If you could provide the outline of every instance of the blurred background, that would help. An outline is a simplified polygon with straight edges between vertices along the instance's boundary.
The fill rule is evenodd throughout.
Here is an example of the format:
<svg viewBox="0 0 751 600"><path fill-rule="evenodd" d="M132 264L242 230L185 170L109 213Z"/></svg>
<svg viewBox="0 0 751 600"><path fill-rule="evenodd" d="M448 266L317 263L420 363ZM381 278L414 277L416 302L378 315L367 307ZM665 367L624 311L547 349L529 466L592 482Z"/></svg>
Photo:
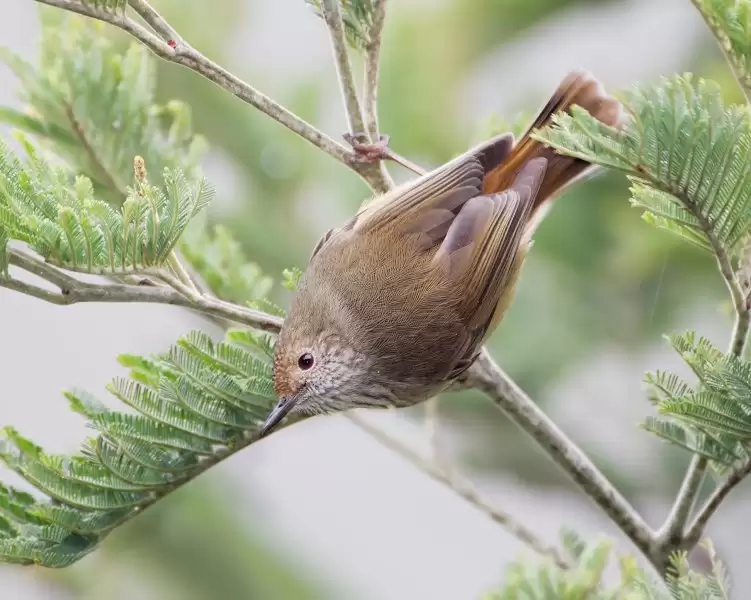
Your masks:
<svg viewBox="0 0 751 600"><path fill-rule="evenodd" d="M286 429L224 462L115 533L95 553L65 571L0 566L3 599L174 599L347 600L471 600L501 582L506 564L526 549L480 512L339 417L317 418ZM623 176L606 174L578 186L561 198L540 229L513 307L492 340L491 349L506 370L608 474L653 525L663 520L688 462L686 455L663 445L637 426L651 408L641 387L644 370L683 368L660 335L692 327L723 347L731 329L723 285L709 257L646 225L628 204L628 184ZM383 52L379 123L395 151L426 167L439 165L523 114L532 116L571 68L589 68L611 91L658 80L660 76L689 70L723 83L728 102L742 99L701 19L687 0L390 0ZM249 256L275 278L284 267L303 266L316 237L354 212L369 191L355 175L263 115L187 70L159 63L159 100L180 99L192 106L195 129L212 144L203 168L219 193L209 220L229 227ZM0 424L12 424L53 452L74 452L85 432L82 421L69 411L60 392L74 385L101 394L106 381L121 373L116 354L159 352L191 327L219 333L196 315L170 307L80 305L62 309L0 289ZM196 2L154 0L154 5L198 49L336 138L346 130L326 29L301 0ZM620 553L632 547L523 435L477 393L446 394L441 401L440 444L491 499L553 543L564 524L589 537L613 535ZM730 571L739 598L751 590L746 539L736 534L748 525L747 491L742 487L724 506L708 531ZM33 61L39 37L37 4L16 1L0 22L0 44ZM373 415L374 419L409 442L424 447L421 409ZM14 78L0 66L0 106L17 106ZM288 294L278 285L273 298L284 305ZM389 165L398 181L410 176L397 166Z"/></svg>

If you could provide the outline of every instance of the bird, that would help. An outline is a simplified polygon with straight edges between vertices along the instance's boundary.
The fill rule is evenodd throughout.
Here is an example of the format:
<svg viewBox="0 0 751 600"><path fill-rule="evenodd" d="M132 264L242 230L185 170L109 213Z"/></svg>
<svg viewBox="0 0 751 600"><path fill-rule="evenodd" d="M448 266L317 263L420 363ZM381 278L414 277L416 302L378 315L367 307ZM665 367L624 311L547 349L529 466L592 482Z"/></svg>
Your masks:
<svg viewBox="0 0 751 600"><path fill-rule="evenodd" d="M608 127L621 128L626 110L589 71L576 70L566 76L517 143L510 132L497 135L431 171L368 201L347 222L326 232L313 249L277 338L273 358L273 384L278 400L261 427L260 437L266 436L292 415L332 414L355 408L399 408L417 405L446 389L472 365L488 337L492 334L512 302L522 266L531 247L533 235L553 199L597 167L586 161L560 154L531 137L532 133L552 123L555 115L577 105Z"/></svg>

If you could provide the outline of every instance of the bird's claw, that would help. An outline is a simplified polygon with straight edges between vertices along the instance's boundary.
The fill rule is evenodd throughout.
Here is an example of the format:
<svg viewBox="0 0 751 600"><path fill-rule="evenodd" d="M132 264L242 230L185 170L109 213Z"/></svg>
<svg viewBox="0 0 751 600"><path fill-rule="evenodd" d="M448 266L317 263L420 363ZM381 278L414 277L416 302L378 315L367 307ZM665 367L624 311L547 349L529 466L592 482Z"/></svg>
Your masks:
<svg viewBox="0 0 751 600"><path fill-rule="evenodd" d="M387 135L381 135L378 141L371 143L362 141L364 135L354 135L346 132L343 137L347 143L351 146L354 152L353 161L360 163L372 163L377 161L391 158L391 154L388 148L390 137Z"/></svg>

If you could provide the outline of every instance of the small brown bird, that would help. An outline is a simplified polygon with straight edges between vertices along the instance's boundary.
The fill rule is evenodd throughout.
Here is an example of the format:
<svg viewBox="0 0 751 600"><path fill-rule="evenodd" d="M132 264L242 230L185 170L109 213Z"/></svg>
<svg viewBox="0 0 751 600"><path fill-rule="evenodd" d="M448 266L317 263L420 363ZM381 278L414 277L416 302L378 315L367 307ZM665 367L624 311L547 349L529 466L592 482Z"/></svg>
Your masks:
<svg viewBox="0 0 751 600"><path fill-rule="evenodd" d="M290 413L329 413L360 407L403 407L417 404L437 394L471 366L487 337L493 332L510 304L521 267L531 243L531 238L551 199L593 167L588 162L560 155L529 137L529 133L550 123L553 114L577 104L608 126L620 127L623 116L622 106L588 72L569 73L516 146L512 134L504 134L482 144L437 169L368 202L345 225L328 231L316 246L278 338L274 360L274 384L279 400L260 432L265 436Z"/></svg>

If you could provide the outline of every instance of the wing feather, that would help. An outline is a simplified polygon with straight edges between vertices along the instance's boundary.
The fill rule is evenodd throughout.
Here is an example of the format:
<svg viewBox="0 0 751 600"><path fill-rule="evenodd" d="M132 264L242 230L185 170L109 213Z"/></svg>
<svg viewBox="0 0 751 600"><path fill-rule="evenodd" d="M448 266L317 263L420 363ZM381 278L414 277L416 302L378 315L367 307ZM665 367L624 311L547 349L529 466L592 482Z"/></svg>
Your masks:
<svg viewBox="0 0 751 600"><path fill-rule="evenodd" d="M433 260L465 293L459 311L464 317L467 334L456 355L456 369L464 370L468 361L472 361L482 341L493 331L508 304L507 299L526 251L525 229L546 171L547 161L543 158L536 158L529 161L519 172L510 188L496 194L475 197L466 203L452 223Z"/></svg>
<svg viewBox="0 0 751 600"><path fill-rule="evenodd" d="M359 234L372 232L384 228L394 228L406 234L416 234L425 250L438 246L445 235L451 222L466 202L481 193L484 178L486 173L495 168L506 158L513 148L514 139L512 134L507 133L495 137L475 147L435 170L398 187L393 190L366 203L353 218L342 227L329 230L317 243L311 255L311 260L326 246L350 231Z"/></svg>

